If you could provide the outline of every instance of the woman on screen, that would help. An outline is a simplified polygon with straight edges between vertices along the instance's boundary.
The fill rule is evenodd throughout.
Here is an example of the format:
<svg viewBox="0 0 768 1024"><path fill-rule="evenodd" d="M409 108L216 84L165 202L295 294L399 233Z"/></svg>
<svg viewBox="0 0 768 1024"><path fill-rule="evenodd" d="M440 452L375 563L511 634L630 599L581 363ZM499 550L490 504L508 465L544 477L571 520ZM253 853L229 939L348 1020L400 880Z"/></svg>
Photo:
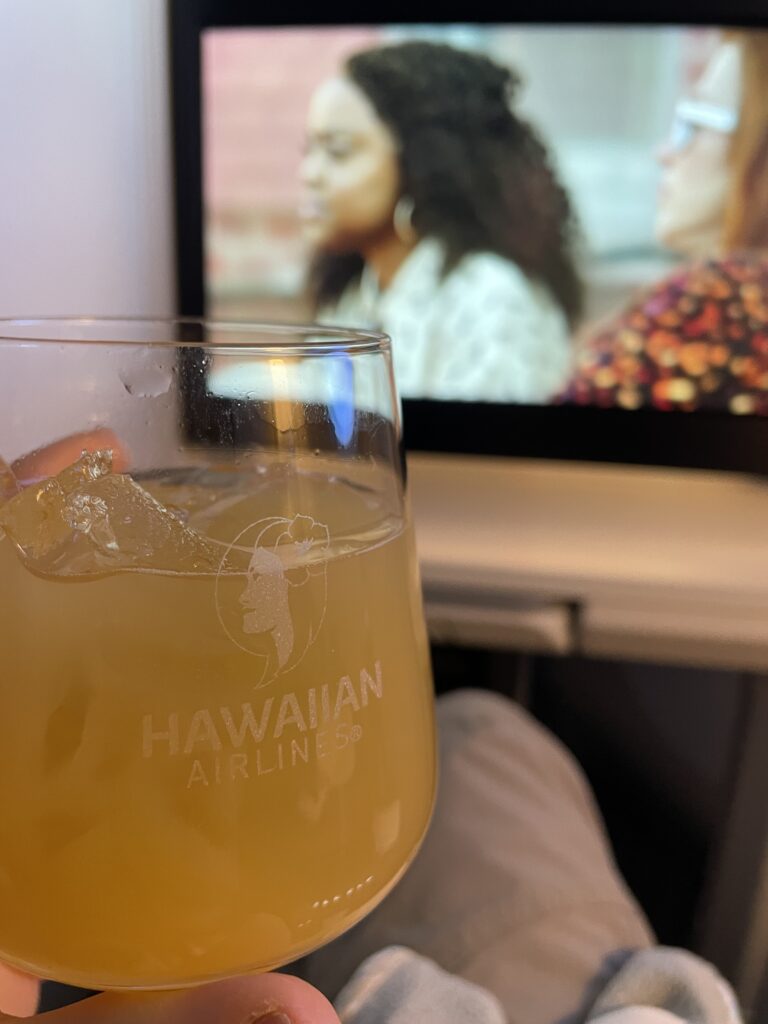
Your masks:
<svg viewBox="0 0 768 1024"><path fill-rule="evenodd" d="M656 223L658 241L690 260L590 335L578 346L577 369L564 398L581 404L688 411L711 409L734 413L768 415L768 31L726 33L691 95L679 102L670 140L661 155L662 179Z"/></svg>
<svg viewBox="0 0 768 1024"><path fill-rule="evenodd" d="M306 151L301 170L303 193L301 212L305 232L315 251L309 274L311 296L319 321L345 326L379 328L391 334L397 383L403 396L452 400L538 403L546 401L564 386L572 370L570 330L580 315L582 292L572 255L573 219L568 197L556 179L542 142L509 106L519 84L515 74L483 56L440 44L409 42L361 51L346 61L342 74L319 85L310 103Z"/></svg>

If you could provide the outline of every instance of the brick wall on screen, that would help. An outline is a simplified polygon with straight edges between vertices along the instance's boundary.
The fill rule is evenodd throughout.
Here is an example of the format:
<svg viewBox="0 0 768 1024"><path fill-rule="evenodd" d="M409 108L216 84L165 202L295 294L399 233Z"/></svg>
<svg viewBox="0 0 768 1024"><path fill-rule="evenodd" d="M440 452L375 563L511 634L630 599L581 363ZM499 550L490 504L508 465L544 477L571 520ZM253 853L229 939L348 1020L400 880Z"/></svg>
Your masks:
<svg viewBox="0 0 768 1024"><path fill-rule="evenodd" d="M278 29L218 29L206 33L203 40L203 155L206 214L206 250L209 291L224 294L288 293L295 287L304 257L295 212L298 195L298 175L307 105L317 83L337 72L345 55L374 44L380 39L375 29Z"/></svg>

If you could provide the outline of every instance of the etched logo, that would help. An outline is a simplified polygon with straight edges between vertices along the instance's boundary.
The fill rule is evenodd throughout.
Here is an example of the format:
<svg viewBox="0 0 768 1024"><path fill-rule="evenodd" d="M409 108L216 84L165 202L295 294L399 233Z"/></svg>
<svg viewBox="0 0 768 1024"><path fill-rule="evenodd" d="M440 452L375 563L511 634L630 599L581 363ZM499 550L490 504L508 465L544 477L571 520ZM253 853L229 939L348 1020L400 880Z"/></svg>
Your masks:
<svg viewBox="0 0 768 1024"><path fill-rule="evenodd" d="M242 650L261 661L254 687L265 686L280 674L297 666L317 638L325 617L327 601L327 556L330 544L329 528L308 515L298 514L292 517L268 517L248 526L235 537L224 556L216 579L215 600L218 617L227 636Z"/></svg>

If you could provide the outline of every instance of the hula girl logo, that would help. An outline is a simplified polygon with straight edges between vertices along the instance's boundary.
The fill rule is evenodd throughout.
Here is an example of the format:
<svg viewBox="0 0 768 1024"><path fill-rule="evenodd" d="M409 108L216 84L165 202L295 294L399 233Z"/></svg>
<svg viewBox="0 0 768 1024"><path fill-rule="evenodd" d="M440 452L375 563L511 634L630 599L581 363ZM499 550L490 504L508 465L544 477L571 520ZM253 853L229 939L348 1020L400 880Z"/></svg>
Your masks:
<svg viewBox="0 0 768 1024"><path fill-rule="evenodd" d="M224 556L216 579L215 600L218 617L227 636L242 650L258 659L261 664L255 684L257 688L266 685L279 675L297 666L317 638L324 620L327 603L327 556L330 544L329 528L307 515L298 514L292 517L269 517L252 524L235 537Z"/></svg>

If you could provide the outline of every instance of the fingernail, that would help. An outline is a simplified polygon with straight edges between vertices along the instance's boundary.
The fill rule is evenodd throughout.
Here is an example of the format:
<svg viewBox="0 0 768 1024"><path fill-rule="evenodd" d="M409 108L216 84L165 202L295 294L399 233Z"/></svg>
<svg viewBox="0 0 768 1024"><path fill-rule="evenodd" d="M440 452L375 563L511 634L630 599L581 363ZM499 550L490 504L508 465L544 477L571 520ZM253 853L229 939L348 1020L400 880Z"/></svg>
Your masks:
<svg viewBox="0 0 768 1024"><path fill-rule="evenodd" d="M282 1012L269 1011L264 1015L253 1019L253 1024L292 1024L290 1018Z"/></svg>

